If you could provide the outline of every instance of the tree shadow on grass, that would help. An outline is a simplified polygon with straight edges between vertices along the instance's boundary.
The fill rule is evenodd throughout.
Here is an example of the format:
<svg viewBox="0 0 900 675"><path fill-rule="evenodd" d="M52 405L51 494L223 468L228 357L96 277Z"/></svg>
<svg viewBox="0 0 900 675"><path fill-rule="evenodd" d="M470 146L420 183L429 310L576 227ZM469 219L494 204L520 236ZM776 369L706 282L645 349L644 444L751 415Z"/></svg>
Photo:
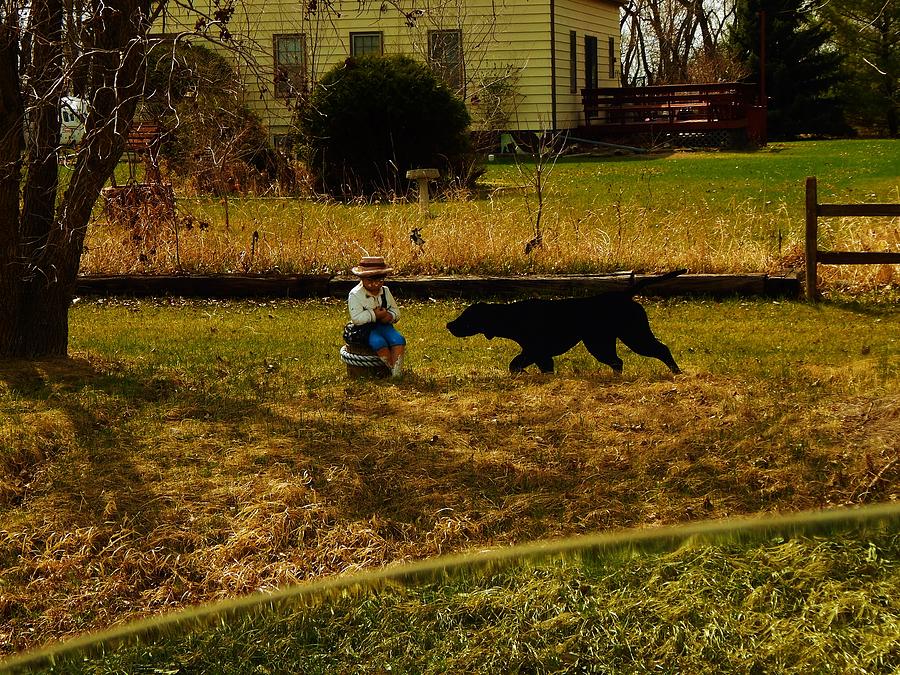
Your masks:
<svg viewBox="0 0 900 675"><path fill-rule="evenodd" d="M9 364L0 367L0 379L12 394L29 402L25 409L52 411L60 432L30 436L28 419L21 440L45 446L27 455L31 466L16 465L23 489L9 506L22 510L50 508L52 513L32 512L33 522L43 520L58 531L89 527L124 527L146 534L170 526L180 530L204 527L200 511L221 511L218 531L198 534L197 547L230 537L240 528L233 515L255 499L269 503L278 496L270 487L287 481L304 485L324 515L319 528L377 522L398 524L404 538L423 539L446 518L490 522L484 535L509 539L540 535L541 513L527 513L515 527L498 511L529 494L540 496L537 511L554 512L562 506L558 497L576 490L585 478L581 459L531 457L528 446L508 453L493 452L515 428L452 414L440 421L433 417L421 426L411 414L386 404L373 411L370 400L380 397L377 386L368 396L324 404L314 399L282 405L265 399L235 398L221 394L177 394L181 383L158 376L146 380L124 371L113 372L82 359ZM136 433L129 420L167 414L167 424L195 429L182 448L172 452ZM405 389L421 401L434 400L441 388L411 378L395 392L402 397ZM203 465L177 485L178 470ZM201 444L218 435L207 451ZM180 500L178 509L166 506Z"/></svg>
<svg viewBox="0 0 900 675"><path fill-rule="evenodd" d="M150 496L131 460L136 439L121 425L130 408L159 398L165 387L164 383L147 384L127 375L114 375L100 372L87 360L74 358L33 361L11 361L0 364L0 379L13 399L25 399L28 403L23 411L17 447L8 448L6 454L7 472L15 471L17 483L25 488L14 497L16 502L52 487L52 483L37 486L34 481L53 481L45 472L47 466L60 460L62 454L77 452L89 461L80 473L61 476L70 488L56 495L55 502L68 501L78 515L73 521L82 523L103 522L109 514L103 514L110 502L101 495L110 495L129 485L135 503L145 502Z"/></svg>
<svg viewBox="0 0 900 675"><path fill-rule="evenodd" d="M154 505L180 500L179 527L188 527L190 509L224 511L216 537L228 537L235 524L227 509L238 510L255 497L265 501L269 486L286 481L304 485L323 511L325 524L394 520L414 529L406 536L425 536L448 512L467 519L494 513L491 536L519 537L499 511L530 496L536 503L524 507L522 530L536 535L535 527L559 526L543 519L573 507L592 510L579 496L586 493L606 494L611 503L593 505L619 515L605 519L612 525L629 525L640 517L640 509L621 509L628 495L618 493L617 481L640 481L634 466L612 463L599 476L591 455L615 454L611 448L569 447L565 430L550 417L559 410L508 411L502 401L520 385L512 377L499 386L491 376L473 379L473 390L495 388L494 402L471 414L449 409L443 414L416 415L415 409L392 405L390 398L409 396L421 407L440 404L441 386L412 377L385 393L377 384L360 396L325 402L315 398L287 401L234 397L215 390L205 393L180 393L181 383L158 375L146 380L130 373L98 369L85 359L51 361L0 366L0 379L14 395L30 401L29 408L54 411L62 431L28 438L27 423L22 442L46 443L46 447L28 455L35 463L31 467L14 466L27 474L19 501L49 494L61 527L105 526L117 520L146 533L165 526L174 511ZM597 380L593 375L584 377L604 406L612 405L621 380ZM643 423L636 419L623 426L622 447L646 442L647 435L633 431ZM719 443L710 430L673 429L674 433L693 434L698 449ZM743 492L738 475L722 476L719 489ZM522 379L523 383L557 382L550 375ZM142 435L173 429L173 438L148 438ZM146 420L143 427L130 424L134 418ZM663 386L670 378L661 375L657 384Z"/></svg>
<svg viewBox="0 0 900 675"><path fill-rule="evenodd" d="M0 564L16 571L4 577L20 608L0 613L0 652L35 646L35 634L45 640L103 627L126 618L391 561L585 531L645 524L648 502L656 502L662 520L693 517L684 506L696 506L697 517L712 516L729 494L748 496L756 489L742 484L739 453L724 461L718 435L697 429L683 450L646 445L649 431L620 411L622 425L610 447L580 441L571 448L567 434L589 434L597 421L563 428L557 409L537 407L519 414L513 396L521 385L554 385L540 395L552 396L557 387L580 386L602 406L612 406L623 392L616 381L538 375L517 380L475 376L466 391L479 406L443 404L448 385L411 376L400 382L331 388L329 399L314 391L294 396L228 393L227 387L186 390L183 383L162 374L144 378L112 365L74 359L0 365L0 378L12 402L23 399L24 442L29 440L28 411L51 411L60 434L30 434L51 441L43 456L36 454L25 489L16 503L0 506L18 516L0 548ZM775 493L769 483L750 506L780 505L796 509L819 494ZM668 376L644 383L651 404L670 406ZM64 581L43 572L67 554L80 566ZM50 545L68 537L75 543L64 550ZM77 629L60 616L83 615ZM146 436L170 429L178 433L170 438ZM686 433L691 421L662 434ZM493 389L487 405L477 396ZM98 588L89 598L79 589Z"/></svg>

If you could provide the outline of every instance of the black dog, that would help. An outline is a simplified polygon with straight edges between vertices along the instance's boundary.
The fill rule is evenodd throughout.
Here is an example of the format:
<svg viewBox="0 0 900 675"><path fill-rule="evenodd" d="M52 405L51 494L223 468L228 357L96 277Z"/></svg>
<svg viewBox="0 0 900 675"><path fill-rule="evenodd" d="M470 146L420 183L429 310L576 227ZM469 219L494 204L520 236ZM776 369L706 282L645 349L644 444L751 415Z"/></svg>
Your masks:
<svg viewBox="0 0 900 675"><path fill-rule="evenodd" d="M616 373L621 373L623 364L616 351L617 337L635 353L661 360L676 374L681 372L669 349L653 335L644 308L632 298L642 287L683 274L687 270L679 270L656 277L641 280L625 291L616 291L590 297L552 300L532 299L505 304L477 303L464 310L460 316L447 324L447 328L455 337L466 337L481 333L487 338L500 337L514 340L523 349L508 366L511 372L520 372L534 363L544 372L554 372L553 357L564 353L582 341L589 352L599 361L610 366Z"/></svg>

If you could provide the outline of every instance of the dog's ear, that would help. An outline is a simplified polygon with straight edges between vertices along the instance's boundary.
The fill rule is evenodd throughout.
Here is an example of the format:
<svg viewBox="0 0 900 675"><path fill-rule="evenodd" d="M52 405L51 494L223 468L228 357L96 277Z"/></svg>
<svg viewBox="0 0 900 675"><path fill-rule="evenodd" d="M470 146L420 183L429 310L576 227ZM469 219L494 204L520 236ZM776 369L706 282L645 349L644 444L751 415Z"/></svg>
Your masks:
<svg viewBox="0 0 900 675"><path fill-rule="evenodd" d="M485 313L486 303L479 301L468 306L464 311L461 317L465 317L466 320L471 322L480 323Z"/></svg>
<svg viewBox="0 0 900 675"><path fill-rule="evenodd" d="M471 308L477 317L477 322L479 326L479 331L483 334L486 339L490 340L494 338L494 333L490 330L492 317L491 314L491 307L486 302L478 302L471 306Z"/></svg>

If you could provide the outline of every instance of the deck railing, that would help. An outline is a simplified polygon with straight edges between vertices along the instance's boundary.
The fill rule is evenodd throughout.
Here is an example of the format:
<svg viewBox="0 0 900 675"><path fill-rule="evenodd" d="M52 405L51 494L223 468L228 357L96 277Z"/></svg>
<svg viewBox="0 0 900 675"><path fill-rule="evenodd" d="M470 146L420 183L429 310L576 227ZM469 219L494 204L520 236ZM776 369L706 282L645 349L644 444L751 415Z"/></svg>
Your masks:
<svg viewBox="0 0 900 675"><path fill-rule="evenodd" d="M754 84L736 83L705 83L701 84L667 85L647 87L582 89L586 126L601 125L629 132L655 129L675 130L681 127L695 127L703 130L753 128L759 124L760 110L764 124L764 108L757 106L757 88Z"/></svg>

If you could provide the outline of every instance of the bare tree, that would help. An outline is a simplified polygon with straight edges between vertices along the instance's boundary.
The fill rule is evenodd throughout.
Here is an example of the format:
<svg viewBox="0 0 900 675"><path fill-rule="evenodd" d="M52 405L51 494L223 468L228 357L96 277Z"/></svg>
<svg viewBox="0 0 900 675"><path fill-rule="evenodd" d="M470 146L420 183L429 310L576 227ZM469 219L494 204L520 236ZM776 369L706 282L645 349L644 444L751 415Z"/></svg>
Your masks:
<svg viewBox="0 0 900 675"><path fill-rule="evenodd" d="M543 234L542 221L549 180L567 140L567 132L552 133L546 130L527 138L520 138L516 148L523 155L514 155L521 185L526 191L525 205L533 222L533 237L525 244L524 251L525 255L530 255L534 250L543 246ZM533 192L535 203L533 207L528 195L529 191Z"/></svg>
<svg viewBox="0 0 900 675"><path fill-rule="evenodd" d="M711 79L708 67L692 72L692 65L698 62L709 64L721 63L724 70L727 62L721 48L725 32L734 18L736 0L631 0L622 8L621 27L623 36L622 53L622 85L629 86L664 84L694 81L700 72L704 80Z"/></svg>
<svg viewBox="0 0 900 675"><path fill-rule="evenodd" d="M73 296L89 218L102 189L124 152L127 135L143 92L148 35L155 17L164 9L166 0L71 0L0 0L0 235L0 357L27 357L66 356L68 343L68 309ZM63 97L75 91L89 102L84 134L68 181L59 182L60 112ZM219 5L212 14L200 17L199 28L219 30L218 39L227 39L228 7Z"/></svg>

